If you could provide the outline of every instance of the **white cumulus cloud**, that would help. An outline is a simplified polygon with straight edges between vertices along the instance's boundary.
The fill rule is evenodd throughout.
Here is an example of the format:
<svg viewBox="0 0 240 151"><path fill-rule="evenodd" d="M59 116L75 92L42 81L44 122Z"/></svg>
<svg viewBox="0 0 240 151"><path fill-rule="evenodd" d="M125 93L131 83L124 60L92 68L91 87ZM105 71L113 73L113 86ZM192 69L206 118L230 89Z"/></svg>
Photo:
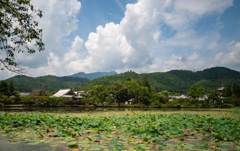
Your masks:
<svg viewBox="0 0 240 151"><path fill-rule="evenodd" d="M34 75L52 74L61 75L67 75L81 71L84 72L107 71L114 70L120 72L128 70L132 70L140 72L167 71L173 69L197 69L209 66L199 52L204 49L210 51L219 47L218 41L220 37L218 30L222 27L220 20L216 21L216 29L207 34L198 35L195 30L196 25L198 21L205 17L216 14L220 15L228 8L233 5L233 0L153 0L139 0L133 4L127 4L123 19L118 23L110 22L104 25L100 25L96 28L96 32L89 33L88 40L84 42L80 35L75 37L70 46L62 46L61 43L69 34L76 30L81 22L76 16L80 11L81 7L81 3L76 0L33 0L33 4L43 11L43 18L39 20L39 26L44 29L44 35L43 39L46 45L46 50L43 52L20 57L23 64L29 67ZM215 58L216 62L220 62L223 64L231 64L228 59L237 60L233 57L238 56L238 43L235 43L228 53L223 52L218 54ZM169 37L164 36L165 30L162 26L166 26L170 29L175 31L175 34ZM89 53L84 59L81 55L81 51L83 44ZM172 52L178 48L185 52ZM217 59L222 57L226 59ZM236 60L235 64L239 64ZM168 51L168 56L165 55Z"/></svg>
<svg viewBox="0 0 240 151"><path fill-rule="evenodd" d="M214 59L214 64L217 65L225 66L231 68L235 69L240 70L240 42L237 42L233 41L228 44L229 48L228 46L228 52L221 52L216 55Z"/></svg>
<svg viewBox="0 0 240 151"><path fill-rule="evenodd" d="M138 0L138 2L134 4L127 4L125 15L119 24L112 23L108 23L104 26L98 26L95 32L90 33L85 45L88 51L88 56L84 59L76 60L71 62L72 68L77 67L78 71L88 71L86 72L115 70L118 71L125 71L129 69L133 69L139 71L143 70L154 64L160 55L165 49L167 47L190 47L194 49L198 49L205 48L207 49L216 47L219 36L218 32L214 31L209 38L207 35L200 37L196 36L194 29L194 23L206 15L221 14L229 7L233 5L233 0L215 0L211 1L205 0L194 1L188 0ZM177 31L176 35L161 42L161 33L165 31L160 29L162 22ZM183 63L179 64L174 59L165 63L170 69L175 68L180 68L181 65L187 68ZM158 44L159 45L158 50L153 50L153 47ZM191 61L191 57L186 61Z"/></svg>

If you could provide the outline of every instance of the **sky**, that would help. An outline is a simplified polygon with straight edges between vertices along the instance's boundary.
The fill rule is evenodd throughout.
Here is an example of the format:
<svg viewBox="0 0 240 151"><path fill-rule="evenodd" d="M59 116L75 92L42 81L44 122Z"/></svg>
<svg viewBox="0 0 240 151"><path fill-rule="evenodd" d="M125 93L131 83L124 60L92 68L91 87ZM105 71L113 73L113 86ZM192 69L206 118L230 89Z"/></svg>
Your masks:
<svg viewBox="0 0 240 151"><path fill-rule="evenodd" d="M34 77L48 75L65 76L80 72L90 73L91 72L102 72L115 71L119 73L125 72L131 70L139 73L164 72L176 69L181 70L201 70L212 67L221 66L240 71L240 0L125 0L32 0L34 7L43 11L43 18L35 18L39 23L39 28L43 29L43 41L45 44L45 50L34 54L26 54L28 53L17 54L16 60L22 66L27 69L27 74ZM3 69L0 73L0 80L13 77L15 74Z"/></svg>

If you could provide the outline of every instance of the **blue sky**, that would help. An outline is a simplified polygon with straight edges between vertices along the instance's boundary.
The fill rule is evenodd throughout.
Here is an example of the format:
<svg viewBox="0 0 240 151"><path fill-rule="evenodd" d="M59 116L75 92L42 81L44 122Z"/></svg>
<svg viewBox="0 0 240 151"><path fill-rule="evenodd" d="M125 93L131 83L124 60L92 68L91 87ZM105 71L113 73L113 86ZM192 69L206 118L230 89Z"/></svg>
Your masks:
<svg viewBox="0 0 240 151"><path fill-rule="evenodd" d="M32 0L35 8L43 10L43 18L38 19L40 28L44 30L43 35L46 51L29 55L24 53L18 55L17 59L22 66L28 69L28 74L32 76L55 75L59 76L70 75L79 72L116 71L119 73L131 70L141 73L154 72L163 72L175 69L192 70L200 70L211 67L218 66L224 66L235 70L240 71L240 1L236 0L133 0L40 0ZM9 78L15 74L6 71L1 71L0 79Z"/></svg>

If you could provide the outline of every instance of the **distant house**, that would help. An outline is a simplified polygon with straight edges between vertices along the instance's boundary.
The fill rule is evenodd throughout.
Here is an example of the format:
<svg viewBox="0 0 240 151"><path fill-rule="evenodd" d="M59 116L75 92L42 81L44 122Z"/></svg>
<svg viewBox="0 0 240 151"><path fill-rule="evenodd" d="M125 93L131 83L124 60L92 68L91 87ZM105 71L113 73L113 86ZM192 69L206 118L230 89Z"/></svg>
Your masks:
<svg viewBox="0 0 240 151"><path fill-rule="evenodd" d="M186 95L176 96L169 95L169 101L174 101L174 99L189 99L190 97Z"/></svg>
<svg viewBox="0 0 240 151"><path fill-rule="evenodd" d="M34 97L37 96L42 96L42 91L40 90L34 90L36 91L32 91L28 96Z"/></svg>
<svg viewBox="0 0 240 151"><path fill-rule="evenodd" d="M201 98L196 98L200 101L205 101L205 100L209 98L207 97L209 96L205 95Z"/></svg>
<svg viewBox="0 0 240 151"><path fill-rule="evenodd" d="M131 100L125 101L125 105L131 104L132 106L133 102L133 99L129 99Z"/></svg>
<svg viewBox="0 0 240 151"><path fill-rule="evenodd" d="M74 91L75 94L80 96L81 94L85 92L86 91Z"/></svg>
<svg viewBox="0 0 240 151"><path fill-rule="evenodd" d="M45 96L49 95L49 92L40 90L34 90L36 91L32 91L28 96L34 97L37 96Z"/></svg>
<svg viewBox="0 0 240 151"><path fill-rule="evenodd" d="M83 90L81 91L74 91L75 94L79 96L81 96L82 99L84 97L80 94L88 94L88 92ZM87 103L84 104L86 105L93 105L93 103L91 102Z"/></svg>
<svg viewBox="0 0 240 151"><path fill-rule="evenodd" d="M178 97L184 99L189 99L189 96L185 95L181 95L181 96Z"/></svg>
<svg viewBox="0 0 240 151"><path fill-rule="evenodd" d="M221 87L216 90L219 91L221 94L222 92L224 88L225 87Z"/></svg>
<svg viewBox="0 0 240 151"><path fill-rule="evenodd" d="M53 97L63 97L68 99L72 99L74 100L73 101L77 101L75 100L79 101L82 97L83 99L83 97L79 95L76 96L73 95L75 94L77 93L73 93L75 92L71 90L73 89L60 89L58 92L53 95ZM73 98L73 96L74 96L74 99Z"/></svg>
<svg viewBox="0 0 240 151"><path fill-rule="evenodd" d="M19 95L22 96L29 96L31 92L20 92Z"/></svg>

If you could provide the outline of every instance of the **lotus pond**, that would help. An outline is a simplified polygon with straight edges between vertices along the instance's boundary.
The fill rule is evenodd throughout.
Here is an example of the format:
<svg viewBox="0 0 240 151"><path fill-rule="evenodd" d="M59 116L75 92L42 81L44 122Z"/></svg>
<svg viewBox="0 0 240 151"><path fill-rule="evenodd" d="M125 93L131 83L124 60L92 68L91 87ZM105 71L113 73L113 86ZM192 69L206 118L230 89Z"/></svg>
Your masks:
<svg viewBox="0 0 240 151"><path fill-rule="evenodd" d="M240 112L237 110L219 110L217 111L171 111L167 112L159 111L126 111L122 112L118 111L104 112L72 113L64 113L16 112L0 112L0 149L8 145L26 147L21 150L27 151L29 146L29 150L54 150L58 151L69 150L133 150L141 151L146 150L235 150L240 150Z"/></svg>

